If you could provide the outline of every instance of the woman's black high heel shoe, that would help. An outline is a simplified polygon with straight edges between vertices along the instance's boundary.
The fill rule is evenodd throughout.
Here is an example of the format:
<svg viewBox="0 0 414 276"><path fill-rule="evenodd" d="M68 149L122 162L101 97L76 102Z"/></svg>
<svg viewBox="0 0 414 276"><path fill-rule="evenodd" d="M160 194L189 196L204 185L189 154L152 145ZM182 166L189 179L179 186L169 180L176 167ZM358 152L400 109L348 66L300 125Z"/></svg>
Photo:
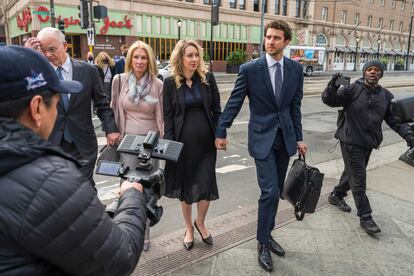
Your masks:
<svg viewBox="0 0 414 276"><path fill-rule="evenodd" d="M202 234L197 225L197 224L195 219L194 224L195 227L199 233L201 237L203 242L211 246L213 245L213 240L211 234L208 234L210 235L206 238L203 238Z"/></svg>
<svg viewBox="0 0 414 276"><path fill-rule="evenodd" d="M189 242L185 242L186 233L187 231L185 232L183 240L183 244L184 248L188 251L192 249L194 244L194 228L193 230L193 241Z"/></svg>

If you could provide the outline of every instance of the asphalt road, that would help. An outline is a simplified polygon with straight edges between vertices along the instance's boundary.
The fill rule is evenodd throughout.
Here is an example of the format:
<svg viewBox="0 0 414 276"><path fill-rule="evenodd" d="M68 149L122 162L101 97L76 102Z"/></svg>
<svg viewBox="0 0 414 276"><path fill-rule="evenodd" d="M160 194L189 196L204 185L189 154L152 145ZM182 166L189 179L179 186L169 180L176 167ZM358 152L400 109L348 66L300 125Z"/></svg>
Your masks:
<svg viewBox="0 0 414 276"><path fill-rule="evenodd" d="M229 145L226 152L219 152L216 168L220 196L219 200L212 202L207 219L222 215L256 203L259 195L259 190L256 179L256 174L253 161L247 153L247 125L249 117L248 105L246 101L228 133ZM313 93L306 93L306 91L314 91L326 85L331 74L322 74L322 75L305 79L305 95L302 105L304 141L308 144L309 151L307 155L308 164L316 164L330 160L340 158L340 150L333 136L336 126L336 110L324 105L320 100L320 96ZM184 226L178 200L163 198L159 202L164 208L164 214L161 222L151 229L151 236L156 237L183 228ZM391 90L397 98L409 95L414 95L414 80L409 86L413 74L388 74L384 79L385 86L396 87ZM97 184L98 195L105 203L109 203L113 198L119 184L119 179L96 175L95 180ZM384 124L384 145L393 144L402 140ZM220 91L229 89L228 87L232 85L230 80L236 76L219 76L218 79ZM94 122L97 127L97 133L100 146L104 144L103 134L99 129L99 121L95 117ZM224 107L227 98L222 97L222 107ZM357 78L360 74L354 74L353 79ZM406 86L398 87L402 84Z"/></svg>

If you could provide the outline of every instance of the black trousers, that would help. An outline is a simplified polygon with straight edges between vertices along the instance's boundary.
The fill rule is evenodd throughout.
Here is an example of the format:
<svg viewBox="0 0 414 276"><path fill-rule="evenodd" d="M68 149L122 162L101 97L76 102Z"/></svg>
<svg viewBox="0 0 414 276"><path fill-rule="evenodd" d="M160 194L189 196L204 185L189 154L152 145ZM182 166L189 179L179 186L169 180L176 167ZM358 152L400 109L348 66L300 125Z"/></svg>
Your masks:
<svg viewBox="0 0 414 276"><path fill-rule="evenodd" d="M366 149L356 145L348 144L341 142L340 144L345 167L341 177L339 183L334 189L333 193L342 198L346 196L348 191L351 190L357 210L357 215L362 218L370 218L372 212L368 198L366 194L366 182L367 176L366 169L372 150L373 149Z"/></svg>
<svg viewBox="0 0 414 276"><path fill-rule="evenodd" d="M79 151L74 143L69 143L63 139L61 140L60 146L63 150L65 152L71 155L81 162L84 165L79 168L79 169L86 178L90 180L91 184L95 189L96 191L95 184L93 177L93 173L95 165L95 163L91 162L87 162L87 160L84 161Z"/></svg>

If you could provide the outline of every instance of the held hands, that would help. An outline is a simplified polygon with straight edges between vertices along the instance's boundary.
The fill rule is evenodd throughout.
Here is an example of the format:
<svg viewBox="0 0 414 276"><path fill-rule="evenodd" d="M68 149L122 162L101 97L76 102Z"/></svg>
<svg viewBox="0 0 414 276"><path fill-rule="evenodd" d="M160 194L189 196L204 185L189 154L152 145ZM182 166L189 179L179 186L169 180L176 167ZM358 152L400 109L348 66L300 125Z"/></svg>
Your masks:
<svg viewBox="0 0 414 276"><path fill-rule="evenodd" d="M299 154L301 154L305 155L307 151L307 145L305 143L301 142L297 142L297 149Z"/></svg>
<svg viewBox="0 0 414 276"><path fill-rule="evenodd" d="M121 136L119 132L112 132L114 133L110 133L106 136L107 140L107 145L113 146L119 144L119 143L121 140Z"/></svg>
<svg viewBox="0 0 414 276"><path fill-rule="evenodd" d="M218 150L222 150L226 151L226 147L228 143L227 139L225 138L216 138L215 141L215 145Z"/></svg>

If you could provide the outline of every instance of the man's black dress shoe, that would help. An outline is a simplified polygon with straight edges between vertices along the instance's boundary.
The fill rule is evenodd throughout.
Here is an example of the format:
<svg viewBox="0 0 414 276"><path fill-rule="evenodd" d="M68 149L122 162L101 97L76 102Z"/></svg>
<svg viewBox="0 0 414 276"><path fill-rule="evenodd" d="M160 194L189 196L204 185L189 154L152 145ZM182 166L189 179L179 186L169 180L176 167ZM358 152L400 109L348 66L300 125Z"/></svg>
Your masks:
<svg viewBox="0 0 414 276"><path fill-rule="evenodd" d="M270 272L273 270L273 262L270 253L270 247L269 243L265 244L258 242L258 260L259 264L265 271Z"/></svg>
<svg viewBox="0 0 414 276"><path fill-rule="evenodd" d="M381 232L381 230L378 225L374 222L372 218L362 219L361 217L360 224L361 228L365 230L365 232L369 234L373 234Z"/></svg>
<svg viewBox="0 0 414 276"><path fill-rule="evenodd" d="M185 242L185 240L186 234L187 230L184 235L183 241L183 245L186 250L188 251L192 249L194 244L194 234L193 235L193 241L187 242ZM193 232L194 233L194 229Z"/></svg>
<svg viewBox="0 0 414 276"><path fill-rule="evenodd" d="M203 238L202 234L197 225L197 224L195 219L194 224L195 227L199 233L201 237L203 242L211 246L213 245L213 240L211 234L208 234L210 235L206 238Z"/></svg>
<svg viewBox="0 0 414 276"><path fill-rule="evenodd" d="M279 256L284 256L285 254L285 252L283 248L271 237L270 236L269 243L270 247L270 251L271 251L275 254Z"/></svg>
<svg viewBox="0 0 414 276"><path fill-rule="evenodd" d="M332 204L333 205L337 206L341 211L347 212L351 212L351 207L347 204L343 198L339 198L338 196L333 193L331 193L328 198L328 202Z"/></svg>

